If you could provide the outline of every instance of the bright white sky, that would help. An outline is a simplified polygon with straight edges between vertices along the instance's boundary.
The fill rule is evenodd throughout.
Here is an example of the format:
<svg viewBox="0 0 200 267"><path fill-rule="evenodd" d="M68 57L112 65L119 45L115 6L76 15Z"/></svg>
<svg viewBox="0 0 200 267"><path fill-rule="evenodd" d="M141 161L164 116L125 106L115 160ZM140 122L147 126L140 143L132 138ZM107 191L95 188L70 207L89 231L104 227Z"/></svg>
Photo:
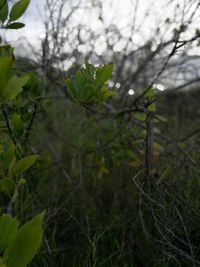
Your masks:
<svg viewBox="0 0 200 267"><path fill-rule="evenodd" d="M152 34L153 30L159 25L160 27L166 31L166 27L162 27L162 23L164 23L165 18L170 17L174 14L174 8L175 4L182 3L186 0L175 0L173 5L167 6L168 0L103 0L103 12L105 21L107 25L111 24L111 23L116 25L120 28L123 33L123 35L128 37L130 33L130 21L132 23L135 12L137 12L136 14L135 29L139 28L140 24L142 23L141 31L133 36L135 45L139 44ZM35 47L39 46L40 40L44 35L43 17L39 12L43 12L45 0L31 0L31 3L25 15L21 20L26 23L26 28L16 31L8 31L4 33L4 35L8 41L12 43L15 47L19 41L19 38L26 37L31 45ZM80 13L74 17L74 21L85 23L87 25L88 25L96 31L100 30L102 26L101 21L98 20L98 16L93 10L93 13ZM119 50L123 48L123 43L118 45ZM167 33L164 31L163 36L167 38ZM101 50L100 44L97 49ZM82 0L87 2L89 4L89 0ZM150 14L146 15L147 10Z"/></svg>

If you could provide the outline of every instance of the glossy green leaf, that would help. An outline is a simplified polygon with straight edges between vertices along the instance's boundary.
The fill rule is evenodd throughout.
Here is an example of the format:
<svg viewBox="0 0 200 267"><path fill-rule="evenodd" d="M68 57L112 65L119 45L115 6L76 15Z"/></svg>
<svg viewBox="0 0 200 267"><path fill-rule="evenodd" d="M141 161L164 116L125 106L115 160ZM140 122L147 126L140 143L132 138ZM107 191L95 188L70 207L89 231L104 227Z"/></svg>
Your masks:
<svg viewBox="0 0 200 267"><path fill-rule="evenodd" d="M98 85L98 87L103 85L106 81L108 81L112 74L113 70L113 66L112 64L108 64L108 65L101 66L97 68L96 76L96 80L95 83L97 87Z"/></svg>
<svg viewBox="0 0 200 267"><path fill-rule="evenodd" d="M5 264L9 267L26 267L29 262L33 259L37 252L40 247L42 240L42 224L44 216L44 212L35 217L20 228L17 233L15 238L12 243L9 247L5 252L3 256L3 260Z"/></svg>
<svg viewBox="0 0 200 267"><path fill-rule="evenodd" d="M15 30L23 28L25 25L24 23L16 22L9 24L4 28L7 29L14 29Z"/></svg>
<svg viewBox="0 0 200 267"><path fill-rule="evenodd" d="M15 4L14 4L11 10L10 15L10 20L13 21L17 20L18 19L23 15L27 8L30 2L30 0L20 0Z"/></svg>
<svg viewBox="0 0 200 267"><path fill-rule="evenodd" d="M9 171L9 175L12 177L20 174L24 172L32 166L36 161L39 157L38 155L31 155L33 156L28 156L16 162L10 167Z"/></svg>
<svg viewBox="0 0 200 267"><path fill-rule="evenodd" d="M0 0L0 21L4 23L8 16L9 9L8 6L8 1L6 0Z"/></svg>
<svg viewBox="0 0 200 267"><path fill-rule="evenodd" d="M4 252L9 246L15 238L17 233L18 225L18 221L10 216L6 214L3 214L0 218L0 253Z"/></svg>

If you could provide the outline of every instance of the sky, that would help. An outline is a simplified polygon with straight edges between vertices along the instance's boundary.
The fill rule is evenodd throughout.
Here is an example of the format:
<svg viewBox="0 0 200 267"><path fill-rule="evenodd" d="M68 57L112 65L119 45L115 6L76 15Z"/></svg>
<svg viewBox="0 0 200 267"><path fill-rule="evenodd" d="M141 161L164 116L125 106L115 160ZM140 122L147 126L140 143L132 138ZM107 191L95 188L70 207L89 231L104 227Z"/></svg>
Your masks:
<svg viewBox="0 0 200 267"><path fill-rule="evenodd" d="M29 7L22 19L26 24L26 28L13 32L8 31L4 34L8 40L13 43L17 42L19 38L23 36L27 37L29 41L33 44L37 43L38 39L43 36L44 31L43 22L43 18L40 13L42 13L44 8L45 0L32 0ZM134 10L130 9L133 2L137 0L103 0L103 8L105 17L105 21L108 25L112 21L113 24L118 24L122 29L127 27L126 26L133 14ZM141 23L140 17L142 20L145 14L146 10L153 9L154 17L158 13L163 9L163 4L166 3L166 0L141 0L138 6L137 13L138 14L137 19L137 24ZM99 22L94 18L95 14L93 14L93 23L89 23L92 28L98 30L101 26ZM148 25L147 30L151 31L151 26L154 27L153 18L148 18ZM88 23L88 18L86 16L82 16L86 24ZM124 32L125 36L126 34L125 30Z"/></svg>
<svg viewBox="0 0 200 267"><path fill-rule="evenodd" d="M80 23L85 27L89 27L96 32L101 32L104 27L112 24L117 26L124 37L121 41L116 43L113 49L116 53L122 51L126 47L126 43L125 39L129 39L131 37L135 48L143 45L149 39L154 39L155 47L156 49L161 37L154 36L155 30L159 25L160 29L160 34L164 41L170 39L168 34L172 34L172 29L170 27L176 27L176 24L169 24L169 29L165 21L167 17L174 21L174 19L178 21L180 18L180 14L177 14L176 7L177 4L183 5L184 1L190 3L200 0L102 0L103 8L104 26L98 17L98 13L96 9L81 10L77 11L68 25L69 26L76 25ZM45 35L44 23L45 17L45 8L44 8L46 0L31 0L30 6L20 21L25 23L26 25L23 29L17 30L13 30L3 31L3 36L15 49L15 54L35 59L35 55L32 48L37 52L41 53L41 42ZM98 56L104 54L107 48L105 44L105 36L102 35L99 39L95 40L95 51ZM194 23L190 25L187 34L184 38L188 39L193 35L194 31L200 24L200 11L199 9ZM188 55L200 56L200 46L190 49L189 50ZM193 6L185 15L186 21L195 8ZM84 49L87 49L87 44L83 47L77 44L79 52L84 52ZM90 6L90 1L96 1L94 0L81 0L83 4ZM130 36L131 28L133 24L135 25L134 34ZM71 2L74 4L79 0L63 0L67 3ZM69 61L65 63L70 65L64 67L69 67L73 62ZM65 14L69 11L69 7L64 10ZM167 3L173 1L173 4L167 5ZM54 0L58 3L62 0ZM67 49L71 52L71 47ZM67 48L64 46L65 52ZM134 92L130 91L130 95Z"/></svg>
<svg viewBox="0 0 200 267"><path fill-rule="evenodd" d="M46 0L31 0L30 4L26 12L20 20L22 22L26 24L27 25L23 28L19 30L9 31L4 31L3 35L8 42L15 46L17 45L20 39L25 37L33 46L39 44L39 39L43 37L44 35L43 17L39 14L42 13L45 1Z"/></svg>
<svg viewBox="0 0 200 267"><path fill-rule="evenodd" d="M110 23L117 25L125 37L128 37L130 33L130 21L133 21L134 14L136 14L135 27L139 29L139 28L142 23L142 31L138 31L133 37L136 45L139 45L151 36L153 30L160 24L161 29L167 30L162 25L165 18L170 17L174 14L175 5L180 4L188 0L175 0L173 5L167 5L168 0L103 0L103 10L104 20L107 25L112 24ZM45 0L31 0L30 6L25 14L20 20L26 24L25 28L15 31L5 31L3 34L7 41L16 47L18 45L21 38L25 37L32 47L39 48L41 40L44 36L44 10ZM83 10L74 17L74 22L77 23L81 22L90 27L96 31L100 30L102 26L95 11L90 11L86 14ZM101 54L104 47L101 43L97 47L98 53ZM123 49L123 40L122 43L116 45L116 50L119 50ZM163 32L163 36L167 38L167 32ZM81 0L84 1L89 4L90 0ZM194 53L199 53L196 49Z"/></svg>

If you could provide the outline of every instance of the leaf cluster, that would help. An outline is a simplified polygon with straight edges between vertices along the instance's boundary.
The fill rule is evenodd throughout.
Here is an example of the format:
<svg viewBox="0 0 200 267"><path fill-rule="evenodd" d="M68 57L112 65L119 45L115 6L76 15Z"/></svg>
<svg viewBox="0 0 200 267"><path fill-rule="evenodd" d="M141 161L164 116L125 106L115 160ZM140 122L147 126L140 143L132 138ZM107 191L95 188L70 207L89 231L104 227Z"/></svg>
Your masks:
<svg viewBox="0 0 200 267"><path fill-rule="evenodd" d="M110 97L115 95L115 93L107 88L106 83L110 78L112 74L113 70L113 65L111 64L96 67L91 64L86 63L85 68L82 69L77 71L74 78L73 79L69 78L66 79L66 83L68 92L72 99L77 102L85 104L94 103L99 103L104 101Z"/></svg>
<svg viewBox="0 0 200 267"><path fill-rule="evenodd" d="M13 4L10 10L8 0L0 0L0 27L6 29L19 29L24 27L25 25L24 23L18 22L18 19L23 15L27 8L30 2L30 0L21 0L17 1L14 5Z"/></svg>

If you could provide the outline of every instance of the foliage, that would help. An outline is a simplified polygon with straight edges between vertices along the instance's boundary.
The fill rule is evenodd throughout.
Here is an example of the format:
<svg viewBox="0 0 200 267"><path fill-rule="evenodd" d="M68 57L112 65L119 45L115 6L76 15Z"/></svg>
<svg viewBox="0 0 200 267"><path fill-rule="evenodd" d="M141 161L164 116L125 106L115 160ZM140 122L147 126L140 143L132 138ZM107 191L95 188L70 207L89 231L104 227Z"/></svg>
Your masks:
<svg viewBox="0 0 200 267"><path fill-rule="evenodd" d="M30 262L37 252L41 244L42 238L42 222L44 215L44 213L38 215L34 218L19 228L19 222L14 218L4 213L0 218L0 232L1 236L0 245L0 251L1 255L4 255L0 259L0 266L14 267L26 267L29 262Z"/></svg>
<svg viewBox="0 0 200 267"><path fill-rule="evenodd" d="M67 84L68 91L73 100L78 101L78 102L87 104L90 103L99 103L104 101L108 98L114 95L113 91L107 89L106 84L105 84L111 76L112 75L113 67L111 64L109 65L100 66L96 68L91 64L86 63L85 68L86 69L78 70L73 80L69 78L66 81L66 86Z"/></svg>
<svg viewBox="0 0 200 267"><path fill-rule="evenodd" d="M29 4L30 0L18 0L12 7L10 11L9 9L9 5L8 0L0 0L0 24L2 28L9 29L19 29L25 26L25 24L17 21L24 13L26 10Z"/></svg>
<svg viewBox="0 0 200 267"><path fill-rule="evenodd" d="M37 252L41 244L42 238L42 224L44 213L38 215L19 228L19 221L15 216L17 215L20 207L19 199L26 181L23 176L26 171L37 161L39 155L26 155L26 145L30 129L35 115L31 108L35 106L36 96L38 96L38 82L36 77L33 73L19 74L15 67L15 59L13 53L13 48L9 45L0 46L0 121L3 126L0 135L1 142L0 147L0 197L1 213L3 213L0 217L0 266L5 267L26 267L30 262ZM6 29L18 29L24 26L24 24L16 21L23 15L29 4L29 0L19 0L12 6L9 13L9 5L8 1L0 0L0 27Z"/></svg>

